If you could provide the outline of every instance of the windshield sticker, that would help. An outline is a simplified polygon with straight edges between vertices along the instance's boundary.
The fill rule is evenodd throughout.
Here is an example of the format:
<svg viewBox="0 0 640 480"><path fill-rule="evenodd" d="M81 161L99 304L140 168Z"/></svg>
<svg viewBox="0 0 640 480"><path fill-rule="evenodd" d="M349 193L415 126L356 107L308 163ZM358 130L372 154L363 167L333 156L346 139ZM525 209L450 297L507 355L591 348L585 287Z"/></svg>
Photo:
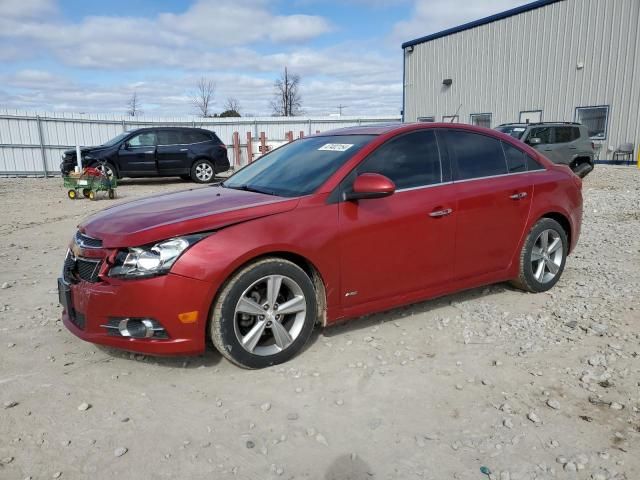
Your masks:
<svg viewBox="0 0 640 480"><path fill-rule="evenodd" d="M519 128L514 128L513 131L518 132L526 131L525 130L525 128L517 127Z"/></svg>
<svg viewBox="0 0 640 480"><path fill-rule="evenodd" d="M329 151L342 152L346 151L354 145L352 144L333 144L329 143L331 144L326 144L319 148L317 149L320 151Z"/></svg>

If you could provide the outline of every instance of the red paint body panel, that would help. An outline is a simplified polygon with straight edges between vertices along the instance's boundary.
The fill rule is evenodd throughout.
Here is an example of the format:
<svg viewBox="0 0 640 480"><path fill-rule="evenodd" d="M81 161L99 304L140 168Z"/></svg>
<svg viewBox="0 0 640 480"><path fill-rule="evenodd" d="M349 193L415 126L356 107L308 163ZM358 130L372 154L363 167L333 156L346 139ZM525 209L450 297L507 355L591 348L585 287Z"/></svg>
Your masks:
<svg viewBox="0 0 640 480"><path fill-rule="evenodd" d="M68 312L63 311L62 318L65 325L72 333L87 341L126 350L162 355L188 355L201 353L205 347L205 338L203 334L208 319L210 302L208 296L210 289L210 284L201 281L172 274L148 279L132 280L119 280L111 279L109 283L98 283L92 284L82 283L71 285L73 307L87 318L85 330L78 329L69 319ZM107 335L105 328L100 327L108 322L109 317L149 317L159 321L166 329L170 338L166 340L153 339L144 341ZM178 320L178 313L198 311L198 321L194 323L184 324Z"/></svg>
<svg viewBox="0 0 640 480"><path fill-rule="evenodd" d="M206 187L179 192L175 192L134 201L108 208L98 213L79 225L80 231L92 237L102 239L104 247L108 248L143 245L175 236L215 229L254 218L292 209L297 203L297 199L288 199L257 193L213 187Z"/></svg>
<svg viewBox="0 0 640 480"><path fill-rule="evenodd" d="M80 230L103 241L105 250L74 249L77 256L112 256L121 247L143 245L176 236L205 231L215 232L188 249L175 263L170 274L145 280L117 280L106 277L107 267L103 267L102 282L71 285L74 306L86 316L87 330L78 330L63 313L65 324L73 333L88 341L151 354L190 354L204 351L210 307L227 279L242 266L261 256L285 254L303 258L318 271L325 286L328 324L481 285L507 280L517 275L517 260L527 232L540 217L551 213L563 215L571 225L571 251L578 240L582 215L581 184L569 170L558 167L529 147L504 134L471 126L444 124L413 124L353 128L340 134L378 134L311 195L290 199L223 188L209 187L154 197L106 209L81 224ZM401 190L387 197L354 201L332 201L331 193L366 156L391 137L410 131L429 128L455 128L491 135L526 151L545 166L546 170ZM159 320L171 335L169 340L135 340L110 336L100 325L113 316L148 316ZM191 325L178 322L178 313L198 310L199 320ZM510 199L511 194L527 193L522 200ZM443 210L452 210L442 217L430 215Z"/></svg>

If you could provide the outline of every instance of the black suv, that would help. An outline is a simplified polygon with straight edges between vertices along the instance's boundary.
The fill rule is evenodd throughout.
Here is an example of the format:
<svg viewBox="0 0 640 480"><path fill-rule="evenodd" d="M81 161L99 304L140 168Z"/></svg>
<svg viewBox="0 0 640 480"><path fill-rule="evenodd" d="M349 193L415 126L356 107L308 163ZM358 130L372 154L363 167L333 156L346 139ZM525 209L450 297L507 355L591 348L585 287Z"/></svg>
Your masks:
<svg viewBox="0 0 640 480"><path fill-rule="evenodd" d="M216 174L228 170L230 166L226 147L215 133L206 129L173 127L158 127L137 129L123 133L99 146L81 148L82 167L100 167L108 176L127 177L177 176L186 180L190 179L198 183L208 183L213 181ZM64 176L76 167L76 150L64 151L60 168Z"/></svg>

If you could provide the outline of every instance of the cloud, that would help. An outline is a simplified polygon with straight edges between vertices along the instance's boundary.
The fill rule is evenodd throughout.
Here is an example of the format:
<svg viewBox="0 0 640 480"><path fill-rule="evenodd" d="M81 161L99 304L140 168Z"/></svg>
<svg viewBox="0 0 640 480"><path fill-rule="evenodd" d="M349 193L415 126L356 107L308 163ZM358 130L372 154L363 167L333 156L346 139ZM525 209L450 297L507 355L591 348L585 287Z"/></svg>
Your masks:
<svg viewBox="0 0 640 480"><path fill-rule="evenodd" d="M407 20L402 21L395 24L390 35L391 39L399 45L404 42L434 33L472 21L528 3L526 0L475 0L471 1L457 0L416 0L411 17Z"/></svg>
<svg viewBox="0 0 640 480"><path fill-rule="evenodd" d="M57 11L54 0L2 0L0 3L0 17L19 19L34 17L39 17L43 15L49 15L54 13Z"/></svg>

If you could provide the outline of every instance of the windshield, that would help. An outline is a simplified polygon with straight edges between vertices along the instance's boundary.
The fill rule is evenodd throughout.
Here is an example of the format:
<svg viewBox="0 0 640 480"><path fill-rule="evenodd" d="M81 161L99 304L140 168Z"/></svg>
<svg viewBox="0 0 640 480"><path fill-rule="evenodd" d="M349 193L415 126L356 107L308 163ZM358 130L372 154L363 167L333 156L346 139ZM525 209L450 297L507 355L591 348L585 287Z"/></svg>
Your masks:
<svg viewBox="0 0 640 480"><path fill-rule="evenodd" d="M527 128L523 126L511 125L509 126L500 126L495 129L499 131L509 135L517 139L521 139Z"/></svg>
<svg viewBox="0 0 640 480"><path fill-rule="evenodd" d="M101 146L113 146L115 145L127 136L131 132L125 132L120 134L108 141L102 144Z"/></svg>
<svg viewBox="0 0 640 480"><path fill-rule="evenodd" d="M309 137L285 145L260 158L255 162L250 164L222 183L224 187L249 190L280 196L289 197L302 196L312 193L345 163L351 157L375 137L371 135L337 135L335 136Z"/></svg>

